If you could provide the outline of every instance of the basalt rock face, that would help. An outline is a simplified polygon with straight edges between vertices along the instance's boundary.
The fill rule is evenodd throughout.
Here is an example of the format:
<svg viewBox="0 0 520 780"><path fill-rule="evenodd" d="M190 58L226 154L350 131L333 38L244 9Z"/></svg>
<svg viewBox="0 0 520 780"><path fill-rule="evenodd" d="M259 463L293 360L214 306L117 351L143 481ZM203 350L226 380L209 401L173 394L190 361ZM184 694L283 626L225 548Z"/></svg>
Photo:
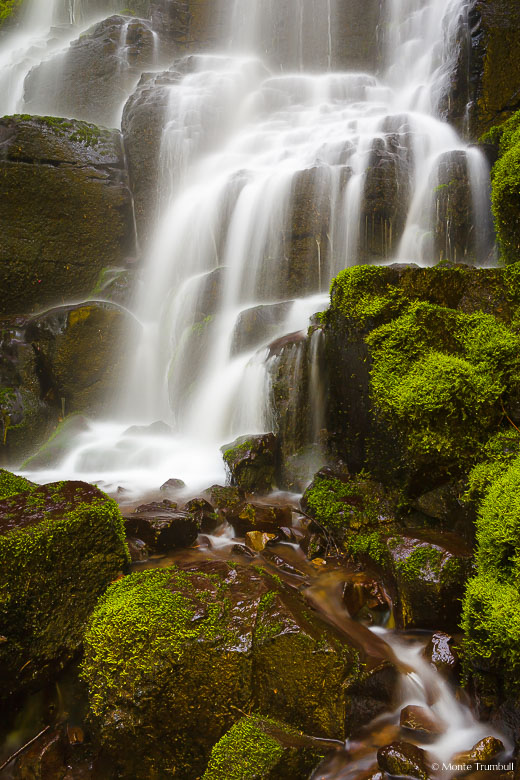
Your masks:
<svg viewBox="0 0 520 780"><path fill-rule="evenodd" d="M46 111L54 115L71 117L112 127L118 126L120 107L143 70L154 65L160 53L149 22L121 16L111 16L93 27L73 42L67 51L56 55L29 72L24 85L24 100L27 110L34 115ZM59 72L59 81L55 78Z"/></svg>
<svg viewBox="0 0 520 780"><path fill-rule="evenodd" d="M520 42L520 9L516 0L473 0L469 8L468 35L461 34L459 63L453 78L452 101L447 113L451 120L472 139L477 139L494 125L501 123L520 107L520 64L516 55Z"/></svg>
<svg viewBox="0 0 520 780"><path fill-rule="evenodd" d="M123 265L127 255L133 252L133 225L131 199L126 176L120 134L81 122L63 119L16 116L0 119L0 232L3 236L0 251L0 288L4 314L26 313L75 298L86 298L93 287L103 267Z"/></svg>

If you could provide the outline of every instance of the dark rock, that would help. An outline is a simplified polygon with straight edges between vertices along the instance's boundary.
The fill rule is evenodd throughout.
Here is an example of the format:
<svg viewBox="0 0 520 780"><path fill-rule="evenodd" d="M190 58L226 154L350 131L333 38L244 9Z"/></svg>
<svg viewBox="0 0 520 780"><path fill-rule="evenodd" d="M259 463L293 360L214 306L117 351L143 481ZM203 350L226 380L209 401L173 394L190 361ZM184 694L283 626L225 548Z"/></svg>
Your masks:
<svg viewBox="0 0 520 780"><path fill-rule="evenodd" d="M148 548L146 544L143 540L131 537L127 537L127 543L130 555L132 562L140 562L148 560L149 556L149 552Z"/></svg>
<svg viewBox="0 0 520 780"><path fill-rule="evenodd" d="M4 314L26 312L62 303L64 299L84 298L91 292L103 267L122 265L126 255L133 253L134 237L131 197L128 186L120 134L78 121L66 119L16 116L0 119L0 232L3 237L0 253L0 288Z"/></svg>
<svg viewBox="0 0 520 780"><path fill-rule="evenodd" d="M233 442L221 448L226 466L230 474L232 483L247 493L267 493L274 487L276 447L276 436L270 432L265 434L240 437Z"/></svg>
<svg viewBox="0 0 520 780"><path fill-rule="evenodd" d="M441 723L429 710L423 707L415 705L409 705L401 710L400 719L400 727L406 732L411 733L420 741L433 741L439 737L446 729L446 725Z"/></svg>
<svg viewBox="0 0 520 780"><path fill-rule="evenodd" d="M384 135L374 140L367 170L361 207L361 238L360 255L363 262L379 261L392 257L400 241L406 222L410 198L412 145L410 129L404 116L386 118L382 129Z"/></svg>
<svg viewBox="0 0 520 780"><path fill-rule="evenodd" d="M123 434L123 436L171 436L172 432L172 428L167 424L162 421L157 421L149 425L134 425L128 428ZM178 482L182 482L182 480L177 480ZM183 482L181 486L185 486Z"/></svg>
<svg viewBox="0 0 520 780"><path fill-rule="evenodd" d="M397 704L397 693L399 686L399 674L396 668L387 661L383 661L361 674L360 679L347 687L347 716L346 723L349 736L355 735L366 725L383 713L395 708Z"/></svg>
<svg viewBox="0 0 520 780"><path fill-rule="evenodd" d="M256 556L246 545L240 544L234 544L231 548L231 552L235 555L241 556L247 558L252 558Z"/></svg>
<svg viewBox="0 0 520 780"><path fill-rule="evenodd" d="M204 494L207 494L212 505L224 515L228 514L230 511L234 511L244 500L244 493L240 488L233 486L224 486L214 485L206 490Z"/></svg>
<svg viewBox="0 0 520 780"><path fill-rule="evenodd" d="M384 624L392 608L391 601L383 586L376 580L362 573L351 576L343 585L343 601L351 617L358 620L379 625Z"/></svg>
<svg viewBox="0 0 520 780"><path fill-rule="evenodd" d="M14 780L24 780L28 778L40 778L44 780L60 779L64 777L66 769L66 743L62 729L53 729L40 737L36 742L23 752L21 756L16 760L14 771Z"/></svg>
<svg viewBox="0 0 520 780"><path fill-rule="evenodd" d="M26 338L31 341L36 353L41 384L45 383L47 396L62 413L96 414L100 412L119 388L126 364L126 351L120 347L138 327L134 318L126 311L117 305L108 303L88 303L75 306L60 306L30 320L26 329Z"/></svg>
<svg viewBox="0 0 520 780"><path fill-rule="evenodd" d="M504 744L494 736L490 736L482 739L477 743L468 751L459 753L452 757L451 761L456 764L466 764L470 765L478 763L491 762L495 760L505 752Z"/></svg>
<svg viewBox="0 0 520 780"><path fill-rule="evenodd" d="M241 312L237 319L234 330L231 349L232 354L248 351L268 342L276 335L291 309L292 301L273 304L256 306Z"/></svg>
<svg viewBox="0 0 520 780"><path fill-rule="evenodd" d="M211 533L216 529L219 524L219 516L210 503L203 498L194 498L187 502L183 508L183 510L193 515L200 525L200 528L203 533Z"/></svg>
<svg viewBox="0 0 520 780"><path fill-rule="evenodd" d="M390 775L396 777L406 777L417 778L417 780L428 780L429 776L426 754L423 750L410 743L402 741L397 741L379 749L377 755L379 767Z"/></svg>
<svg viewBox="0 0 520 780"><path fill-rule="evenodd" d="M30 71L24 82L24 102L28 113L72 117L110 127L118 126L120 108L143 70L156 64L158 53L150 23L141 19L131 19L121 16L110 16L92 27L71 43L69 49L45 60Z"/></svg>
<svg viewBox="0 0 520 780"><path fill-rule="evenodd" d="M164 774L174 765L179 776L201 776L212 747L236 721L236 708L264 713L279 720L283 712L286 722L308 733L318 733L325 738L344 739L344 686L358 677L360 656L338 632L309 611L300 595L286 588L260 569L210 560L196 567L156 569L135 574L114 585L95 612L85 636L85 659L82 667L90 695L90 709L103 749L120 772L138 779L150 777L151 767ZM123 652L131 632L133 653ZM140 739L134 737L139 723Z"/></svg>
<svg viewBox="0 0 520 780"><path fill-rule="evenodd" d="M435 669L445 676L455 676L459 667L459 660L457 652L452 648L453 637L443 632L435 632L432 636L425 648L424 653L426 658Z"/></svg>
<svg viewBox="0 0 520 780"><path fill-rule="evenodd" d="M161 491L176 490L181 490L186 487L186 483L182 480L177 478L171 478L162 484L160 488Z"/></svg>
<svg viewBox="0 0 520 780"><path fill-rule="evenodd" d="M252 502L248 502L240 505L228 513L227 519L233 526L237 535L242 536L249 531L257 531L268 532L277 534L280 527L290 523L292 516L292 510L290 506L271 505Z"/></svg>
<svg viewBox="0 0 520 780"><path fill-rule="evenodd" d="M0 645L0 688L2 695L39 685L51 678L73 657L80 645L86 619L99 597L107 587L127 566L129 557L124 538L123 523L117 504L96 488L81 482L62 482L44 486L38 486L0 501L0 587L5 594L0 609L0 624L7 641Z"/></svg>
<svg viewBox="0 0 520 780"><path fill-rule="evenodd" d="M166 501L161 504L155 503L140 506L133 515L125 517L125 530L127 535L141 539L149 549L155 552L163 552L177 548L188 547L194 543L201 528L200 521L194 514L185 511L181 511L171 506L171 502Z"/></svg>

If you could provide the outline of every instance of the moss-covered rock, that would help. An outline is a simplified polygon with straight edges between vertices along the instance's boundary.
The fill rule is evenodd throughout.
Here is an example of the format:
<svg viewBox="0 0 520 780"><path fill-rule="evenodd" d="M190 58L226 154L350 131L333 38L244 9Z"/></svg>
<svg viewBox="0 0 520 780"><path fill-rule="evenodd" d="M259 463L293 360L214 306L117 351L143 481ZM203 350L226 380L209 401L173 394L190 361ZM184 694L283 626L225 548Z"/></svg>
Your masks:
<svg viewBox="0 0 520 780"><path fill-rule="evenodd" d="M0 646L2 696L40 684L58 671L79 648L86 620L100 595L127 565L129 558L124 538L123 523L117 504L94 487L81 482L62 482L25 490L0 501L0 610L3 640Z"/></svg>
<svg viewBox="0 0 520 780"><path fill-rule="evenodd" d="M260 778L267 780L287 780L287 778L307 777L323 757L324 749L301 733L276 720L255 716L238 720L213 748L202 780L254 780Z"/></svg>
<svg viewBox="0 0 520 780"><path fill-rule="evenodd" d="M267 493L274 488L277 441L275 435L270 433L260 435L242 436L229 444L225 445L221 448L226 466L229 472L232 484L247 493Z"/></svg>
<svg viewBox="0 0 520 780"><path fill-rule="evenodd" d="M120 134L78 121L48 117L24 116L5 117L0 120L0 228L2 243L0 249L0 285L4 313L25 313L76 298L84 298L92 290L102 267L123 265L127 254L133 254L133 218Z"/></svg>
<svg viewBox="0 0 520 780"><path fill-rule="evenodd" d="M37 486L36 485L23 477L14 474L4 469L0 469L0 500L12 496L30 489Z"/></svg>
<svg viewBox="0 0 520 780"><path fill-rule="evenodd" d="M395 520L395 502L385 492L382 486L364 475L352 476L333 469L326 468L318 472L302 497L301 506L305 513L312 517L319 530L337 541L344 541L350 532L389 528Z"/></svg>
<svg viewBox="0 0 520 780"><path fill-rule="evenodd" d="M252 708L263 715L282 719L307 732L340 739L345 731L345 706L344 685L358 677L359 657L355 650L316 616L310 614L299 594L293 594L262 570L210 561L194 569L184 570L174 567L137 573L113 585L99 603L86 633L83 675L88 686L91 713L103 748L112 756L122 777L142 778L174 772L180 778L190 778L204 770L211 748L238 718L237 711Z"/></svg>
<svg viewBox="0 0 520 780"><path fill-rule="evenodd" d="M383 482L399 485L410 495L422 493L465 473L477 460L490 435L509 428L518 418L519 380L519 340L516 332L505 323L515 319L518 303L517 265L505 270L462 267L423 269L400 265L386 268L358 267L343 271L333 283L331 307L326 316L326 345L331 374L331 403L328 428L334 431L334 445L352 470L366 469Z"/></svg>
<svg viewBox="0 0 520 780"><path fill-rule="evenodd" d="M492 207L501 256L505 263L517 263L520 257L520 196L519 192L520 182L520 111L514 114L505 124L492 128L484 138L493 142L499 147L498 159L492 170Z"/></svg>

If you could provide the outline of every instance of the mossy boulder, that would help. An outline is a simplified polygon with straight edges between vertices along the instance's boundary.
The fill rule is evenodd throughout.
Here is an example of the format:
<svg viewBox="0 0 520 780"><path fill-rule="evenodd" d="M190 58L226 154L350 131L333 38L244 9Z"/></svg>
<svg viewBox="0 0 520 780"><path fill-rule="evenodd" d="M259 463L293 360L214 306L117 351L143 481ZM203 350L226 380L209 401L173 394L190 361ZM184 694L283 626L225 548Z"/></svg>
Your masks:
<svg viewBox="0 0 520 780"><path fill-rule="evenodd" d="M4 469L0 469L0 500L12 496L30 489L37 486L25 478L12 473Z"/></svg>
<svg viewBox="0 0 520 780"><path fill-rule="evenodd" d="M275 480L275 472L277 441L274 433L239 437L233 442L222 447L223 458L230 475L231 483L247 493L266 493L273 489Z"/></svg>
<svg viewBox="0 0 520 780"><path fill-rule="evenodd" d="M98 599L110 582L119 576L130 560L124 539L123 522L117 504L96 488L81 482L64 482L30 488L0 500L0 610L3 639L0 646L2 696L41 684L57 673L79 648L86 620Z"/></svg>
<svg viewBox="0 0 520 780"><path fill-rule="evenodd" d="M333 283L330 309L326 315L326 350L331 372L331 400L328 429L334 431L333 444L354 472L364 468L383 482L400 486L409 495L419 495L463 474L476 463L488 439L499 430L507 430L519 417L519 340L516 331L507 325L515 318L518 304L517 265L507 269L477 269L461 266L420 269L408 266L372 267L360 266L343 271Z"/></svg>
<svg viewBox="0 0 520 780"><path fill-rule="evenodd" d="M520 181L520 111L518 111L503 125L494 127L484 136L484 140L492 141L498 147L498 159L492 170L492 207L501 257L505 263L517 263L520 257L520 197L519 193Z"/></svg>
<svg viewBox="0 0 520 780"><path fill-rule="evenodd" d="M0 118L0 231L3 237L0 249L0 289L2 293L4 314L26 313L69 300L86 297L94 286L102 267L123 265L127 255L134 253L133 215L120 134L82 122L51 117L32 117L24 115Z"/></svg>
<svg viewBox="0 0 520 780"><path fill-rule="evenodd" d="M324 468L317 473L301 499L301 506L304 512L312 518L320 533L342 543L350 532L354 532L390 528L395 521L396 506L392 496L387 494L382 485L375 482L366 475L353 476L338 469Z"/></svg>
<svg viewBox="0 0 520 780"><path fill-rule="evenodd" d="M134 574L113 585L99 603L86 631L83 675L89 690L90 710L101 746L113 758L121 777L142 778L174 772L180 778L191 778L203 772L212 747L239 718L238 711L252 708L263 715L281 719L309 734L342 739L345 732L345 685L359 677L359 653L335 631L310 612L300 596L285 589L278 580L260 569L209 561L194 568L171 567Z"/></svg>
<svg viewBox="0 0 520 780"><path fill-rule="evenodd" d="M327 748L317 740L313 741L293 728L273 719L251 716L240 720L222 737L212 750L203 780L254 780L259 777L265 780L286 780L290 778L307 777L323 757Z"/></svg>

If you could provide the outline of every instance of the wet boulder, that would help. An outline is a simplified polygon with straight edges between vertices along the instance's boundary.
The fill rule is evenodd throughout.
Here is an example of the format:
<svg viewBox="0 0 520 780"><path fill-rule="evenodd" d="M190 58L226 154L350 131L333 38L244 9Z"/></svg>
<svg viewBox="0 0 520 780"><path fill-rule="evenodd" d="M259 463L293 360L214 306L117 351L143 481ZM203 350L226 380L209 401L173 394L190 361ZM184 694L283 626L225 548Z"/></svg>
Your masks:
<svg viewBox="0 0 520 780"><path fill-rule="evenodd" d="M377 755L378 763L381 770L394 777L403 777L416 778L416 780L428 780L429 775L426 752L411 743L402 741L398 741L379 749Z"/></svg>
<svg viewBox="0 0 520 780"><path fill-rule="evenodd" d="M144 20L115 15L107 18L92 27L71 43L68 50L56 54L31 70L24 81L24 102L28 113L36 114L51 113L56 116L66 116L114 128L119 125L121 107L132 90L142 71L155 65L159 54L150 22Z"/></svg>
<svg viewBox="0 0 520 780"><path fill-rule="evenodd" d="M376 579L370 577L364 573L351 575L343 585L342 599L351 617L369 624L384 625L392 609L391 599L380 582Z"/></svg>
<svg viewBox="0 0 520 780"><path fill-rule="evenodd" d="M80 482L61 482L29 489L0 500L0 558L1 562L0 605L2 632L6 639L0 645L2 696L41 684L57 673L79 648L86 620L98 599L110 582L118 577L128 564L129 557L124 538L123 522L117 504L93 486Z"/></svg>
<svg viewBox="0 0 520 780"><path fill-rule="evenodd" d="M195 567L172 567L138 572L114 584L101 599L86 631L83 676L88 687L91 714L101 746L123 777L148 778L151 772L189 777L203 773L212 748L239 717L239 711L252 709L261 715L281 719L303 731L341 740L345 732L344 685L358 676L359 655L348 642L304 606L305 602L261 569L210 560Z"/></svg>
<svg viewBox="0 0 520 780"><path fill-rule="evenodd" d="M259 531L250 531L245 534L245 542L247 547L254 552L260 552L264 550L268 543L276 539L277 535Z"/></svg>
<svg viewBox="0 0 520 780"><path fill-rule="evenodd" d="M200 525L200 530L204 533L211 533L216 529L219 524L219 516L210 503L203 498L192 498L183 506L183 511L190 513Z"/></svg>
<svg viewBox="0 0 520 780"><path fill-rule="evenodd" d="M232 354L237 354L245 351L249 351L266 343L274 338L292 308L292 301L273 304L266 304L247 309L241 312L237 319L234 330L231 349Z"/></svg>
<svg viewBox="0 0 520 780"><path fill-rule="evenodd" d="M400 726L402 730L420 741L435 741L446 729L446 724L441 723L428 709L417 705L408 705L400 712Z"/></svg>
<svg viewBox="0 0 520 780"><path fill-rule="evenodd" d="M242 536L249 531L257 531L274 533L278 533L280 527L290 525L292 517L292 512L291 507L287 506L272 504L267 504L256 502L245 502L228 513L226 519L233 525L235 532L238 536Z"/></svg>
<svg viewBox="0 0 520 780"><path fill-rule="evenodd" d="M275 480L276 436L270 432L265 434L240 437L231 443L222 447L223 457L231 479L231 483L247 493L266 493L273 489Z"/></svg>
<svg viewBox="0 0 520 780"><path fill-rule="evenodd" d="M225 515L234 510L244 501L244 494L242 490L235 486L227 486L213 485L203 493L208 497L209 501L221 514Z"/></svg>
<svg viewBox="0 0 520 780"><path fill-rule="evenodd" d="M254 716L242 718L222 737L212 750L208 764L202 780L254 780L259 777L266 780L284 777L307 777L313 769L331 748L330 744L308 737L283 723L272 719Z"/></svg>
<svg viewBox="0 0 520 780"><path fill-rule="evenodd" d="M317 473L301 499L301 508L313 521L316 531L337 541L344 541L348 533L378 529L391 528L395 518L395 505L393 496L387 493L381 484L363 476L354 476L345 471L327 467Z"/></svg>
<svg viewBox="0 0 520 780"><path fill-rule="evenodd" d="M475 260L477 249L484 254L482 261L490 250L491 246L477 247L477 238L484 229L484 224L477 227L473 223L473 198L468 167L467 154L464 150L444 153L437 163L437 184L434 190L434 212L435 216L434 239L434 256L438 261L463 262Z"/></svg>
<svg viewBox="0 0 520 780"><path fill-rule="evenodd" d="M138 328L136 322L128 312L115 304L90 302L74 306L60 306L34 318L27 325L26 338L30 340L36 350L40 375L46 386L46 395L63 412L93 414L100 412L119 387L126 362L125 339Z"/></svg>
<svg viewBox="0 0 520 780"><path fill-rule="evenodd" d="M454 642L453 637L446 633L437 631L431 637L424 650L424 656L435 669L444 676L452 678L456 678L459 667L459 659L458 654L453 646Z"/></svg>
<svg viewBox="0 0 520 780"><path fill-rule="evenodd" d="M125 530L127 535L141 539L152 552L163 552L177 548L189 547L194 543L201 528L201 521L194 513L178 510L172 502L165 500L161 502L154 502L138 507L132 515L125 517Z"/></svg>
<svg viewBox="0 0 520 780"><path fill-rule="evenodd" d="M472 747L469 751L465 751L457 754L451 759L452 763L460 764L473 765L477 763L490 763L504 755L505 751L505 747L501 740L493 736L489 736L482 739Z"/></svg>
<svg viewBox="0 0 520 780"><path fill-rule="evenodd" d="M380 558L388 587L394 591L394 605L396 622L404 628L418 628L433 629L440 624L452 629L457 629L460 620L461 602L466 582L471 575L473 568L473 556L471 548L456 537L446 532L442 534L397 535L388 537L383 543L387 553Z"/></svg>
<svg viewBox="0 0 520 780"><path fill-rule="evenodd" d="M123 265L127 255L133 253L134 237L132 209L120 134L80 121L50 117L13 116L0 119L0 232L3 238L0 250L0 286L4 313L26 313L76 298L85 298L93 289L102 267Z"/></svg>

